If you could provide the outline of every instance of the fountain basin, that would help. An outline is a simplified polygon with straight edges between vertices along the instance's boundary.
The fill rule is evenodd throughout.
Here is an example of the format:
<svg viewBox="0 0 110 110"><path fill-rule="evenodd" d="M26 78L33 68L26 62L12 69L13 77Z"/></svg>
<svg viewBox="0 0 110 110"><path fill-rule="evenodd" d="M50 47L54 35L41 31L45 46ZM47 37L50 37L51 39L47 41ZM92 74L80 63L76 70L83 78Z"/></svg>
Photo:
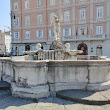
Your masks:
<svg viewBox="0 0 110 110"><path fill-rule="evenodd" d="M66 60L43 60L39 61L31 60L23 60L21 61L16 59L4 58L0 58L0 75L1 79L10 83L12 87L12 94L15 96L23 97L28 98L40 98L47 97L51 95L55 95L56 92L62 90L77 89L82 90L86 90L99 91L103 90L110 89L110 60L72 60L74 61Z"/></svg>

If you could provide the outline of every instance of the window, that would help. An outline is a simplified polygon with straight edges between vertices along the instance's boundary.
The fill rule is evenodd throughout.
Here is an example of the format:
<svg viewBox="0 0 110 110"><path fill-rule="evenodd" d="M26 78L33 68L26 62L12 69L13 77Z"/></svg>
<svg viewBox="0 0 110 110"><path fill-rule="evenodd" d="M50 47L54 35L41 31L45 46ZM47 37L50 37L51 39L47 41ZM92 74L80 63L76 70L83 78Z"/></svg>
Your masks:
<svg viewBox="0 0 110 110"><path fill-rule="evenodd" d="M55 4L55 0L50 0L50 5L54 5Z"/></svg>
<svg viewBox="0 0 110 110"><path fill-rule="evenodd" d="M69 22L70 20L70 15L69 11L65 11L64 14L64 22Z"/></svg>
<svg viewBox="0 0 110 110"><path fill-rule="evenodd" d="M15 23L15 26L19 26L19 18L17 16L14 23Z"/></svg>
<svg viewBox="0 0 110 110"><path fill-rule="evenodd" d="M68 29L63 29L63 36L71 36L71 28L66 28Z"/></svg>
<svg viewBox="0 0 110 110"><path fill-rule="evenodd" d="M26 31L25 34L25 38L28 39L30 38L30 31Z"/></svg>
<svg viewBox="0 0 110 110"><path fill-rule="evenodd" d="M26 27L28 25L30 25L30 16L25 16L25 23Z"/></svg>
<svg viewBox="0 0 110 110"><path fill-rule="evenodd" d="M19 32L14 32L14 39L18 39L19 37Z"/></svg>
<svg viewBox="0 0 110 110"><path fill-rule="evenodd" d="M86 10L85 9L81 9L80 12L80 20L85 20L86 18Z"/></svg>
<svg viewBox="0 0 110 110"><path fill-rule="evenodd" d="M97 18L103 18L103 7L102 6L98 6L97 9Z"/></svg>
<svg viewBox="0 0 110 110"><path fill-rule="evenodd" d="M38 14L37 18L37 22L38 24L42 24L43 20L42 22L42 14Z"/></svg>
<svg viewBox="0 0 110 110"><path fill-rule="evenodd" d="M15 2L14 5L14 10L18 10L18 2Z"/></svg>
<svg viewBox="0 0 110 110"><path fill-rule="evenodd" d="M81 26L80 28L79 26L78 35L87 35L87 27L85 26Z"/></svg>
<svg viewBox="0 0 110 110"><path fill-rule="evenodd" d="M49 37L54 37L54 30L50 29L49 32Z"/></svg>
<svg viewBox="0 0 110 110"><path fill-rule="evenodd" d="M55 14L56 13L52 12L50 14L50 22L52 23L54 19Z"/></svg>
<svg viewBox="0 0 110 110"><path fill-rule="evenodd" d="M29 0L25 0L25 8L29 8Z"/></svg>
<svg viewBox="0 0 110 110"><path fill-rule="evenodd" d="M36 32L36 36L40 38L43 37L43 30L39 30Z"/></svg>
<svg viewBox="0 0 110 110"><path fill-rule="evenodd" d="M96 34L99 35L103 34L103 26L97 26L96 29Z"/></svg>
<svg viewBox="0 0 110 110"><path fill-rule="evenodd" d="M40 7L42 6L42 0L37 0L37 6Z"/></svg>

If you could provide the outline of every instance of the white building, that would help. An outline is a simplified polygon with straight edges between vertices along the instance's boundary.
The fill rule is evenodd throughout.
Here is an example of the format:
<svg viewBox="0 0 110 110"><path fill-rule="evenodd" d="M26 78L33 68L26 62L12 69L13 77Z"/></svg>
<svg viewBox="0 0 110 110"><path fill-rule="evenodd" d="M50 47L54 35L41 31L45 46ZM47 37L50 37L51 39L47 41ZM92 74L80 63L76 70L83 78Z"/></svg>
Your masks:
<svg viewBox="0 0 110 110"><path fill-rule="evenodd" d="M12 49L11 42L11 35L10 31L3 31L5 32L0 31L0 50L6 54L9 53L11 53L11 47Z"/></svg>

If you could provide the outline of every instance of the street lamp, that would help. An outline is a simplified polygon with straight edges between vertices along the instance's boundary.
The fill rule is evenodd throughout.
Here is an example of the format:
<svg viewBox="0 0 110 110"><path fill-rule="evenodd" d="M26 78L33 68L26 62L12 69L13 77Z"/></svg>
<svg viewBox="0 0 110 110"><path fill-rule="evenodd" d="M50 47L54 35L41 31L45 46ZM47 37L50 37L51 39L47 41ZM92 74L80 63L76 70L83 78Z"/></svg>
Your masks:
<svg viewBox="0 0 110 110"><path fill-rule="evenodd" d="M11 10L10 18L11 16L11 34L12 38L11 49L11 55L13 55L13 18L15 21L16 17L15 15Z"/></svg>

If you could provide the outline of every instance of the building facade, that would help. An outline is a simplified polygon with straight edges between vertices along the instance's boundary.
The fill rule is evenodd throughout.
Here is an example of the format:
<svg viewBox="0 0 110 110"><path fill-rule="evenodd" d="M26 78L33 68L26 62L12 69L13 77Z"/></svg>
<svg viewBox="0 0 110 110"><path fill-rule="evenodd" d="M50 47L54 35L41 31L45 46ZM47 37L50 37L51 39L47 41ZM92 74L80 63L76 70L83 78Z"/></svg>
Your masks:
<svg viewBox="0 0 110 110"><path fill-rule="evenodd" d="M0 52L4 53L6 55L10 53L11 53L11 36L10 31L8 31L2 32L0 29Z"/></svg>
<svg viewBox="0 0 110 110"><path fill-rule="evenodd" d="M71 49L79 49L83 50L85 55L89 54L90 55L102 55L110 57L110 11L109 13L110 7L110 0L11 0L11 27L13 35L12 43L13 49L13 55L22 55L23 51L32 50L36 50L36 44L40 42L42 45L44 49L49 49L49 46L54 39L54 32L53 27L51 24L53 20L53 16L56 15L61 19L63 18L63 20L61 23L61 34L60 32L62 44L63 43L70 43L71 47Z"/></svg>

